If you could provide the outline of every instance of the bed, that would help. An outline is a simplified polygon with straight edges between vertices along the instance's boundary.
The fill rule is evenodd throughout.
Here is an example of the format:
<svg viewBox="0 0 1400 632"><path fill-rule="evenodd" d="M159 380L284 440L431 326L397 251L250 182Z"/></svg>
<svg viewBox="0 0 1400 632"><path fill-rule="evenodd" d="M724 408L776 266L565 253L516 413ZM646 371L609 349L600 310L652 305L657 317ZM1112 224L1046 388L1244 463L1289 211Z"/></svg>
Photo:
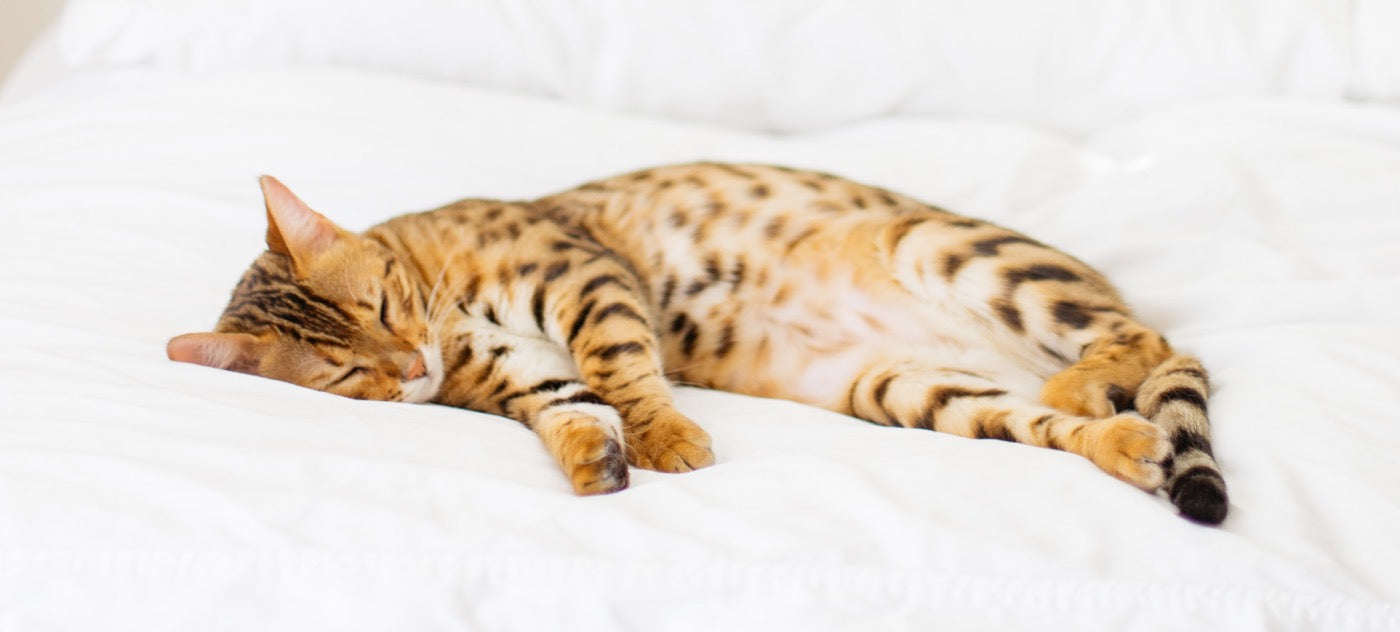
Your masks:
<svg viewBox="0 0 1400 632"><path fill-rule="evenodd" d="M1399 10L1383 1L1114 3L940 2L841 3L404 1L391 10L328 0L75 0L31 53L0 107L0 554L0 630L1205 630L1400 630L1400 116ZM600 497L575 498L535 436L511 420L447 407L353 401L273 381L167 361L166 339L212 325L238 275L259 251L265 222L255 177L274 173L316 208L352 229L463 197L531 198L633 167L701 159L766 162L821 169L890 188L1028 232L1101 268L1145 319L1212 370L1214 448L1231 491L1230 517L1217 529L1181 520L1168 502L1106 477L1085 459L1049 450L871 425L798 404L678 387L678 405L714 436L717 464L683 476L633 470L630 490Z"/></svg>

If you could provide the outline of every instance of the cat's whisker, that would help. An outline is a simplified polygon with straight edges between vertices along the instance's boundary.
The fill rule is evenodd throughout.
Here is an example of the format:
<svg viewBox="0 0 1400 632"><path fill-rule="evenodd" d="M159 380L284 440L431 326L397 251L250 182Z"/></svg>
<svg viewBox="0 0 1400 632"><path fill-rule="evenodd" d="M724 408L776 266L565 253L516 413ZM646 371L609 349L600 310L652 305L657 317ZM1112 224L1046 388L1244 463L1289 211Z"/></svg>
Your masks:
<svg viewBox="0 0 1400 632"><path fill-rule="evenodd" d="M428 326L430 339L435 342L441 339L441 335L450 320L450 313L444 311L439 318L429 318L427 324Z"/></svg>
<svg viewBox="0 0 1400 632"><path fill-rule="evenodd" d="M454 255L447 260L439 271L436 279L430 288L429 294L426 300L426 309L430 317L437 294L445 279L447 271L456 255Z"/></svg>
<svg viewBox="0 0 1400 632"><path fill-rule="evenodd" d="M437 277L431 287L425 302L425 318L429 327L430 336L436 339L446 324L448 312L447 303L442 304L440 313L434 314L440 309L436 303L439 296L439 291L445 282L447 270L451 268L452 263L459 255L455 253L442 265Z"/></svg>
<svg viewBox="0 0 1400 632"><path fill-rule="evenodd" d="M446 274L451 262L457 256L455 255L447 260L439 271L437 277L429 288L428 293L424 300L424 321L427 329L429 344L437 345L441 338L441 334L448 321L449 310L446 303L439 304L439 298L444 297L438 293L443 287L446 280Z"/></svg>

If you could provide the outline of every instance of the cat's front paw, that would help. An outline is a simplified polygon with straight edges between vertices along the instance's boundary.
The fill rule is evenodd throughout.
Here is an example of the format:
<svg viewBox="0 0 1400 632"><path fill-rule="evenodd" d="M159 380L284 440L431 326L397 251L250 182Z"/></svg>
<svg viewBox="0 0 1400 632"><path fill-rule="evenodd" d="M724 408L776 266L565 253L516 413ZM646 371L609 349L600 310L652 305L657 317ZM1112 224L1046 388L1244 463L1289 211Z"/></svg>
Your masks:
<svg viewBox="0 0 1400 632"><path fill-rule="evenodd" d="M541 434L577 495L593 495L615 492L627 488L629 481L628 469L623 447L608 428L592 417L575 413L567 415L561 420L551 419L553 423L549 430Z"/></svg>
<svg viewBox="0 0 1400 632"><path fill-rule="evenodd" d="M1116 477L1135 486L1150 492L1159 489L1164 482L1165 474L1162 463L1171 451L1171 446L1163 430L1154 424L1134 415L1120 415L1088 423L1086 427L1088 439L1084 454L1103 470Z"/></svg>
<svg viewBox="0 0 1400 632"><path fill-rule="evenodd" d="M714 455L710 448L711 444L709 435L686 417L674 412L661 412L646 422L638 425L636 429L628 434L629 460L638 467L660 472L687 472L714 464Z"/></svg>
<svg viewBox="0 0 1400 632"><path fill-rule="evenodd" d="M600 432L597 437L588 442L592 445L580 446L579 453L587 455L564 468L577 495L593 495L611 493L625 489L629 482L627 463L620 444L614 439Z"/></svg>

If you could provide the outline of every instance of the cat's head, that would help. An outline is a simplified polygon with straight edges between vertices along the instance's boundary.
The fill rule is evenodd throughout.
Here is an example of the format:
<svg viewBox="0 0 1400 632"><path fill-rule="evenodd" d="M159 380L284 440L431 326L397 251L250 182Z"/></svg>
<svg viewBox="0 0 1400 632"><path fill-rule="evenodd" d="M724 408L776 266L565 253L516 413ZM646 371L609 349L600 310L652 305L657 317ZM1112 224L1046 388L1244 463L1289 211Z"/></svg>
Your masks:
<svg viewBox="0 0 1400 632"><path fill-rule="evenodd" d="M267 214L267 251L257 258L234 290L229 303L213 332L187 334L173 338L166 347L169 359L263 376L354 398L420 402L430 400L441 386L443 374L440 352L427 323L422 292L408 270L385 246L342 229L309 207L274 177L260 178Z"/></svg>

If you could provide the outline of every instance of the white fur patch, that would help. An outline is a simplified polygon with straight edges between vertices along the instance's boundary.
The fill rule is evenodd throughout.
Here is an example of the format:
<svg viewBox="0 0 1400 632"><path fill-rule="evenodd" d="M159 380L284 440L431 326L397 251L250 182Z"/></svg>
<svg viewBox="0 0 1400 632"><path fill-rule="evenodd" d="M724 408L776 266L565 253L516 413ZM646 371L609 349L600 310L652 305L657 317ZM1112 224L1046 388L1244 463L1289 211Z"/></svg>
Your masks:
<svg viewBox="0 0 1400 632"><path fill-rule="evenodd" d="M445 378L440 348L436 345L430 344L417 349L423 356L426 372L424 376L414 380L406 381L401 384L403 392L403 401L411 403L424 403L432 400L438 393Z"/></svg>
<svg viewBox="0 0 1400 632"><path fill-rule="evenodd" d="M536 424L536 432L545 433L552 425L568 418L570 413L580 414L595 419L598 425L602 426L609 435L620 442L622 438L622 425L620 417L616 410L610 406L602 404L586 403L576 403L558 406L548 409L542 414Z"/></svg>

